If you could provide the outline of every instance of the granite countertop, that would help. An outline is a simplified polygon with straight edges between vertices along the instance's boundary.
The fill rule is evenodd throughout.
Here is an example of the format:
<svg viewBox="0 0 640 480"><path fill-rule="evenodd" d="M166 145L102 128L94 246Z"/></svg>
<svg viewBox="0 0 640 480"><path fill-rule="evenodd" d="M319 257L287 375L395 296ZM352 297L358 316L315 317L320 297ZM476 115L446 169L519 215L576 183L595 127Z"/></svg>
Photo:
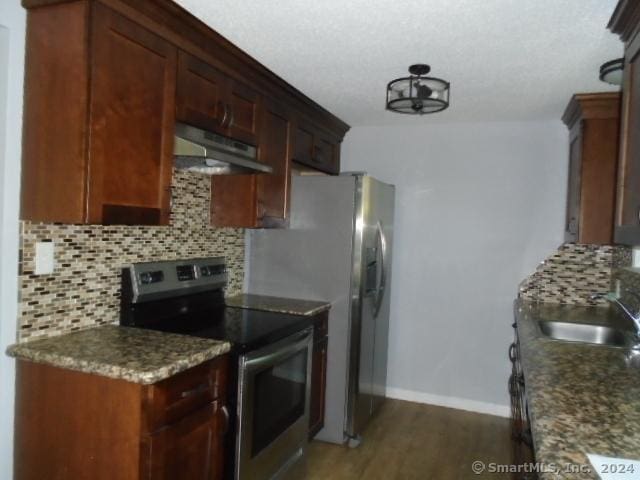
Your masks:
<svg viewBox="0 0 640 480"><path fill-rule="evenodd" d="M113 325L107 325L35 341L13 345L7 349L7 354L18 359L31 361L68 369L144 384L152 384L225 353L229 351L231 345L227 342Z"/></svg>
<svg viewBox="0 0 640 480"><path fill-rule="evenodd" d="M296 315L312 316L327 310L331 309L331 304L326 302L285 298L270 296L251 294L238 294L225 299L226 305L230 307L269 311L274 312Z"/></svg>
<svg viewBox="0 0 640 480"><path fill-rule="evenodd" d="M631 323L619 315L616 310L606 307L584 307L543 304L517 300L515 307L524 376L535 451L536 461L562 468L566 465L590 465L586 454L597 454L615 458L640 459L640 362L627 349L560 341L542 337L536 324L538 319L606 325L631 330ZM548 472L539 475L540 480L575 479L599 479L591 467L590 472L556 474Z"/></svg>

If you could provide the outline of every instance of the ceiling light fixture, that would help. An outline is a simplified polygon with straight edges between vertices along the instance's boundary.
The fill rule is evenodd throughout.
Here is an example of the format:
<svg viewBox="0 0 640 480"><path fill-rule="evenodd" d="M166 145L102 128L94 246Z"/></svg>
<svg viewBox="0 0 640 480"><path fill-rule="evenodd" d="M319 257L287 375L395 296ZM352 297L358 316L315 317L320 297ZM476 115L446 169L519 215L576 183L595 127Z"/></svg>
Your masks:
<svg viewBox="0 0 640 480"><path fill-rule="evenodd" d="M416 64L409 67L410 76L396 79L388 83L387 90L386 108L397 113L422 115L439 112L449 107L450 83L442 79L426 76L431 70L429 65L423 64Z"/></svg>
<svg viewBox="0 0 640 480"><path fill-rule="evenodd" d="M604 82L614 85L622 85L623 74L624 66L624 58L620 58L604 63L600 68L600 72L599 79Z"/></svg>

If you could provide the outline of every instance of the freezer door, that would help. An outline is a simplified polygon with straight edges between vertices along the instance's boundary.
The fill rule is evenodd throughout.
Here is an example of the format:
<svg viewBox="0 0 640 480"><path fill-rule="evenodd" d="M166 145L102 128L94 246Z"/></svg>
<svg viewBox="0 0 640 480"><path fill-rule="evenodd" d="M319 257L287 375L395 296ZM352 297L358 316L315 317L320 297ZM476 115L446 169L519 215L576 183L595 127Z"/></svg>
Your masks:
<svg viewBox="0 0 640 480"><path fill-rule="evenodd" d="M250 230L248 234L246 276L249 292L265 295L326 301L332 304L329 314L329 337L328 344L325 425L315 439L342 444L344 440L346 417L348 367L350 359L348 341L350 337L352 260L353 255L354 209L356 177L336 176L319 177L315 176L294 176L292 180L291 221L289 229L266 229Z"/></svg>
<svg viewBox="0 0 640 480"><path fill-rule="evenodd" d="M357 437L385 398L387 369L387 352L388 342L392 244L395 188L391 185L385 184L367 176L360 176L356 193L356 212L354 238L354 259L352 281L352 297L351 358L348 381L349 387L346 432L349 437Z"/></svg>

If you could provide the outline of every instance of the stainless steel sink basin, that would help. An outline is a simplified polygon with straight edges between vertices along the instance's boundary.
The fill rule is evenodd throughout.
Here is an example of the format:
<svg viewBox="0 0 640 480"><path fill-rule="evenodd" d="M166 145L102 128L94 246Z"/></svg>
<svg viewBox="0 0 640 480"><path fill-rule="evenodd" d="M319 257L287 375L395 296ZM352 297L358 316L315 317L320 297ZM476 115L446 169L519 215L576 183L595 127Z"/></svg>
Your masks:
<svg viewBox="0 0 640 480"><path fill-rule="evenodd" d="M606 326L574 323L551 321L538 321L538 325L542 334L553 339L574 342L578 342L617 347L631 347L634 343L633 337L630 333L620 330L611 328Z"/></svg>

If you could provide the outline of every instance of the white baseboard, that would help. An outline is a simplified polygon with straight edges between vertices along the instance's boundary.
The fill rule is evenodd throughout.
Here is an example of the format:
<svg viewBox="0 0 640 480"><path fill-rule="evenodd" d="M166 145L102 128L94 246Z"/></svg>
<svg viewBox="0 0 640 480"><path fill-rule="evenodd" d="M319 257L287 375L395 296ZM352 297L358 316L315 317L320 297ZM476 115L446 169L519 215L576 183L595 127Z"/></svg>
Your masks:
<svg viewBox="0 0 640 480"><path fill-rule="evenodd" d="M437 395L421 392L389 387L386 387L386 394L388 398L403 400L418 403L434 405L456 409L504 417L510 417L511 412L509 406L471 400L462 398Z"/></svg>

